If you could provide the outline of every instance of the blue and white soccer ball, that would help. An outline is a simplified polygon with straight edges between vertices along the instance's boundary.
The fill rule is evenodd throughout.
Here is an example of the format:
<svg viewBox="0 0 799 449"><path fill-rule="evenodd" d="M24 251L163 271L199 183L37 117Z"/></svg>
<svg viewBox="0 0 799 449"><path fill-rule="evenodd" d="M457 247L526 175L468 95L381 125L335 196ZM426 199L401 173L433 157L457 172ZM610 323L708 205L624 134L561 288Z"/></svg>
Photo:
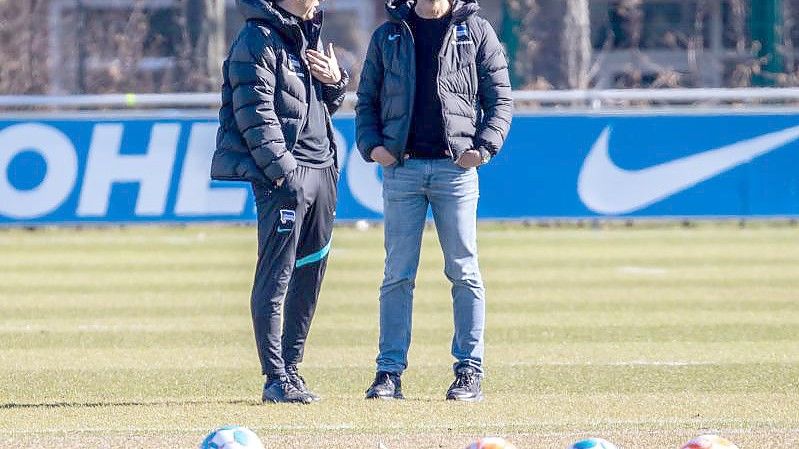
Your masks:
<svg viewBox="0 0 799 449"><path fill-rule="evenodd" d="M246 427L236 426L226 426L215 430L208 435L199 446L199 449L265 449L258 436Z"/></svg>
<svg viewBox="0 0 799 449"><path fill-rule="evenodd" d="M569 449L618 449L617 446L601 438L589 438L587 439L581 440L571 445Z"/></svg>

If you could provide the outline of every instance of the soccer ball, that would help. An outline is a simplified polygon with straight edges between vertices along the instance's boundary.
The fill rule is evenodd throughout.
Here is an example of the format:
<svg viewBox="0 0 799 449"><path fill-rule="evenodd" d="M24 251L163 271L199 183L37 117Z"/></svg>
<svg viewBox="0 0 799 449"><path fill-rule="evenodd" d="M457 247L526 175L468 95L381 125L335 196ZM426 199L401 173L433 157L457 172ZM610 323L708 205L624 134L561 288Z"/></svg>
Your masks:
<svg viewBox="0 0 799 449"><path fill-rule="evenodd" d="M264 449L263 445L258 436L253 432L245 427L237 426L226 426L215 430L208 435L199 446L199 449Z"/></svg>
<svg viewBox="0 0 799 449"><path fill-rule="evenodd" d="M481 438L474 442L469 445L466 449L516 449L516 447L511 443L502 438L498 437L488 437L484 438Z"/></svg>
<svg viewBox="0 0 799 449"><path fill-rule="evenodd" d="M725 439L715 435L703 435L693 439L684 445L681 449L738 449L738 446Z"/></svg>
<svg viewBox="0 0 799 449"><path fill-rule="evenodd" d="M569 449L617 449L617 446L601 438L589 438L587 439L581 440L571 445Z"/></svg>

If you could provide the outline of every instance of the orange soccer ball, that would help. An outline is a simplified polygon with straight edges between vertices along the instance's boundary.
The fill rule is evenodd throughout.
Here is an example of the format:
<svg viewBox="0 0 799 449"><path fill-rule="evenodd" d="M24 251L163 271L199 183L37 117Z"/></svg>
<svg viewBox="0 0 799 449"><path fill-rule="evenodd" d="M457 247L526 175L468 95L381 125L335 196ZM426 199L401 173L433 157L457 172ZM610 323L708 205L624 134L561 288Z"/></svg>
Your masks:
<svg viewBox="0 0 799 449"><path fill-rule="evenodd" d="M516 447L511 443L502 438L498 437L487 437L485 438L481 438L470 444L466 449L516 449Z"/></svg>
<svg viewBox="0 0 799 449"><path fill-rule="evenodd" d="M714 435L703 435L693 439L684 445L681 449L739 449L738 446L724 438Z"/></svg>

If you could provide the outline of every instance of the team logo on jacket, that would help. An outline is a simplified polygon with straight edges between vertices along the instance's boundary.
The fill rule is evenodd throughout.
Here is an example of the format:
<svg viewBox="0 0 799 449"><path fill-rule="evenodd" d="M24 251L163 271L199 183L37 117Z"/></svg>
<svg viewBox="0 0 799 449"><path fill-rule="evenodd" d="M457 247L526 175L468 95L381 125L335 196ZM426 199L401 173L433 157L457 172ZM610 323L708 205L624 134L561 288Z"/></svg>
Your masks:
<svg viewBox="0 0 799 449"><path fill-rule="evenodd" d="M464 24L458 24L455 29L455 40L453 41L453 45L473 45L473 42L470 36L468 25Z"/></svg>
<svg viewBox="0 0 799 449"><path fill-rule="evenodd" d="M277 233L287 233L291 232L294 226L296 218L295 210L287 210L283 209L279 210L280 218L280 222L277 229Z"/></svg>
<svg viewBox="0 0 799 449"><path fill-rule="evenodd" d="M289 66L291 73L299 77L304 77L303 69L302 64L298 57L292 54L288 54L288 58Z"/></svg>

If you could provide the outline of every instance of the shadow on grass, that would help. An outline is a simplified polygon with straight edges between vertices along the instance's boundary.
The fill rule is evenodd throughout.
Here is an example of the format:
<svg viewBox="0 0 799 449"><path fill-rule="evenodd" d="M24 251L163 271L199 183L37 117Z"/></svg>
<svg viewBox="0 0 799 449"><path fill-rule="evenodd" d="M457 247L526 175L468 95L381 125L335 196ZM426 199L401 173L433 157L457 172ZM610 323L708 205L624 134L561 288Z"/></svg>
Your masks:
<svg viewBox="0 0 799 449"><path fill-rule="evenodd" d="M241 399L236 399L232 400L173 400L151 401L109 401L87 402L53 402L31 403L4 403L0 404L0 409L25 409L48 408L69 408L92 407L123 407L146 406L164 406L224 404L237 405L261 405L261 401Z"/></svg>

